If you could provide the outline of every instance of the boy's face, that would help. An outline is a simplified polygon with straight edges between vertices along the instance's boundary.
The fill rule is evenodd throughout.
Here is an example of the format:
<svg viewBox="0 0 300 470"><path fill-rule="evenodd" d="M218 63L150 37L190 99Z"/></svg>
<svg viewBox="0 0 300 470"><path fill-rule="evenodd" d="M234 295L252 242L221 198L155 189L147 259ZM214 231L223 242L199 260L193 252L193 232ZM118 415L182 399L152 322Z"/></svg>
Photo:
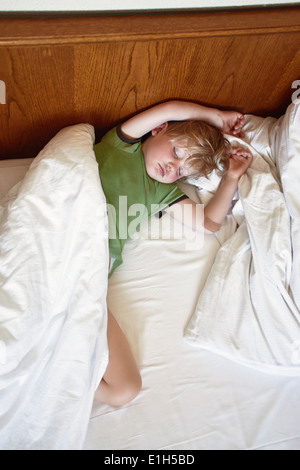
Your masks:
<svg viewBox="0 0 300 470"><path fill-rule="evenodd" d="M166 135L167 123L166 123L152 130L152 135L142 144L142 148L147 174L154 180L164 183L173 183L179 179L188 175L188 170L185 164L187 157L186 150L178 146L170 141L170 136Z"/></svg>

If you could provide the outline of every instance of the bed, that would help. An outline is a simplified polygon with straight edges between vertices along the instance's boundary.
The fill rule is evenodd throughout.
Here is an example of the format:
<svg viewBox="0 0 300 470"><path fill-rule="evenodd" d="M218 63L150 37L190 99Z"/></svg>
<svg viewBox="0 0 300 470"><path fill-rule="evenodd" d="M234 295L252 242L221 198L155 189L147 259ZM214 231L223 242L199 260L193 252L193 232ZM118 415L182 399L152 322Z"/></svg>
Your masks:
<svg viewBox="0 0 300 470"><path fill-rule="evenodd" d="M266 23L264 10L157 16L152 17L132 16L132 30L126 30L127 17L24 19L5 19L1 40L1 78L6 84L6 103L0 105L4 114L0 169L1 221L1 391L0 442L3 449L30 449L141 450L162 451L167 455L181 451L229 449L300 450L300 391L299 248L299 202L296 198L299 178L299 128L300 118L298 94L300 15L299 8L271 9ZM166 98L189 99L225 107L236 107L247 113L244 144L254 153L254 163L243 179L226 222L216 235L203 235L200 241L165 215L145 223L125 247L124 262L108 281L107 224L104 198L92 150L93 143L108 127L142 108ZM93 392L107 365L106 322L106 300L128 338L142 374L143 385L140 395L128 405L117 409L93 401ZM217 185L216 177L189 182L185 189L194 200L205 204ZM107 85L114 75L107 66L100 77L97 72L108 59L114 73L122 57L122 72L112 88ZM169 53L168 66L178 57L179 68L159 69ZM48 85L33 94L34 82L42 76ZM78 79L86 76L86 65L98 88ZM37 78L29 64L37 71L44 57L45 67ZM67 55L73 66L68 72L62 64ZM274 60L269 54L276 43L278 54ZM257 50L255 70L248 64ZM49 95L49 106L43 107L45 95ZM62 78L68 73L71 77L67 85ZM148 65L139 75L143 59ZM116 91L123 106L117 106ZM59 77L60 93L54 85ZM206 86L209 75L213 86ZM13 23L20 25L12 32Z"/></svg>

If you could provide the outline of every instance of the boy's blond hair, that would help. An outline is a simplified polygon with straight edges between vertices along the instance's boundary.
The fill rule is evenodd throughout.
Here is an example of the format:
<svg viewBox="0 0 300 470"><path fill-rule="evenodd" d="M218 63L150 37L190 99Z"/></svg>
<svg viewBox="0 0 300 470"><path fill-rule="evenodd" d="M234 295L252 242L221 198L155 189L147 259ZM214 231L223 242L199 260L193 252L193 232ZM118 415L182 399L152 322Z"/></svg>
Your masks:
<svg viewBox="0 0 300 470"><path fill-rule="evenodd" d="M226 157L226 150L228 146L228 142L224 137L221 131L213 126L207 124L201 121L193 120L175 121L169 122L166 134L171 137L171 142L187 150L188 157L186 163L191 172L190 176L196 177L203 176L207 177L215 169L220 175L228 169L228 161Z"/></svg>

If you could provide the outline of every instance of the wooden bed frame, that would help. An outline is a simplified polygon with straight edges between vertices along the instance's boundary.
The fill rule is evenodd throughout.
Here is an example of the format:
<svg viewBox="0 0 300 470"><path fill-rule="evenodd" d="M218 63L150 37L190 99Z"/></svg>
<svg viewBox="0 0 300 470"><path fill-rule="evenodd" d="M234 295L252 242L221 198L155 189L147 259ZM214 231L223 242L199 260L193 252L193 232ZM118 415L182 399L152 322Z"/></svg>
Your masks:
<svg viewBox="0 0 300 470"><path fill-rule="evenodd" d="M293 83L300 78L300 7L210 12L172 13L147 15L9 18L0 18L0 82L1 88L0 121L0 159L35 156L44 145L63 127L80 122L89 122L95 126L97 139L112 126L133 114L154 104L169 99L191 100L224 108L234 108L246 113L279 115L291 100Z"/></svg>

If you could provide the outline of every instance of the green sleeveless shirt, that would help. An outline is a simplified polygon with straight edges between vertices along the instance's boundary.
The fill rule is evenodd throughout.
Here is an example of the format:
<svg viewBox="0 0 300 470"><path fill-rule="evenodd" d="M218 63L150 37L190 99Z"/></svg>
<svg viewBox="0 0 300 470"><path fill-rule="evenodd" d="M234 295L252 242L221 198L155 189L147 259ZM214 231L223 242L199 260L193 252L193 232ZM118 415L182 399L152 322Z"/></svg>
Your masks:
<svg viewBox="0 0 300 470"><path fill-rule="evenodd" d="M163 184L149 177L146 171L141 145L141 141L130 141L122 135L120 129L114 128L105 135L100 142L93 147L98 164L101 183L106 199L108 211L109 229L109 252L114 261L109 275L122 263L122 253L125 242L138 230L141 222L146 218L154 215L183 196L183 193L176 184Z"/></svg>

